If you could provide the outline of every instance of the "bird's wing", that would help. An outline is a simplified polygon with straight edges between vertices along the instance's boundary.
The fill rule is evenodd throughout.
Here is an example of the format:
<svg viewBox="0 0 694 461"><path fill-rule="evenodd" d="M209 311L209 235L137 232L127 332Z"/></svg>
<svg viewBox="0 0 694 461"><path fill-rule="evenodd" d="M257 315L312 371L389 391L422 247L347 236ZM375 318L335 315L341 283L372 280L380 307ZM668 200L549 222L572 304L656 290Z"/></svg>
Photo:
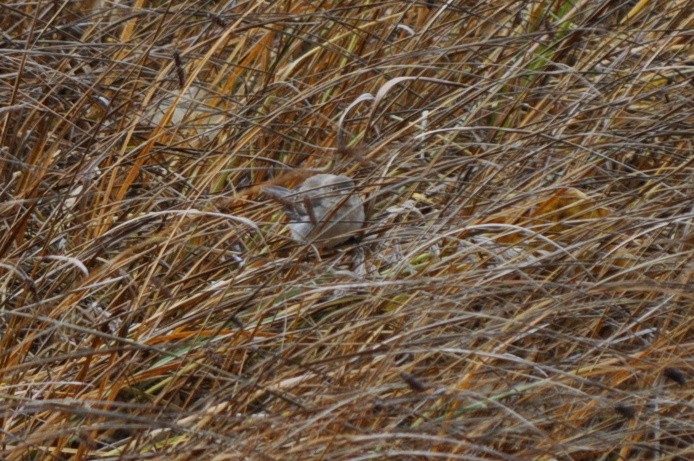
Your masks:
<svg viewBox="0 0 694 461"><path fill-rule="evenodd" d="M295 191L279 186L268 186L261 191L269 197L282 205L285 212L292 221L302 222L307 220L308 216L301 201L297 200L300 198Z"/></svg>

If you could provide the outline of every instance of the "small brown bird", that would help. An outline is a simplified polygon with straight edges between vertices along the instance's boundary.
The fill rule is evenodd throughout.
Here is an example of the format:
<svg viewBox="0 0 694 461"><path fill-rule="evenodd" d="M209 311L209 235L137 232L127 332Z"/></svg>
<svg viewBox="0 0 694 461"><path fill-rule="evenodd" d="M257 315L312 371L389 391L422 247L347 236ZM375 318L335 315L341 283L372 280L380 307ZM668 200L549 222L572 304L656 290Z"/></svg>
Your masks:
<svg viewBox="0 0 694 461"><path fill-rule="evenodd" d="M364 206L362 200L355 190L355 185L352 179L346 176L329 174L320 174L307 178L298 188L291 190L277 186L270 186L263 191L282 204L290 221L288 225L294 240L303 244L311 243L323 248L332 248L346 241L363 227L365 219Z"/></svg>

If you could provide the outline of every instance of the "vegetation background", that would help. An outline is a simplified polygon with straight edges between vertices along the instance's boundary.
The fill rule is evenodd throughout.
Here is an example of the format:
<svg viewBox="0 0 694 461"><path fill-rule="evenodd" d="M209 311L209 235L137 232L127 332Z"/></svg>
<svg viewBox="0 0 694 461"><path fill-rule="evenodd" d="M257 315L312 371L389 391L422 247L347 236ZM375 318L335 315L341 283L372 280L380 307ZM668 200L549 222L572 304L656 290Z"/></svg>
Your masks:
<svg viewBox="0 0 694 461"><path fill-rule="evenodd" d="M694 460L694 289L694 90L694 10L687 0L367 1L161 1L127 0L3 2L0 8L0 458L6 460L462 459L557 460ZM320 253L290 241L280 207L261 194L269 183L291 187L318 171L352 175L369 207L363 235L333 252Z"/></svg>

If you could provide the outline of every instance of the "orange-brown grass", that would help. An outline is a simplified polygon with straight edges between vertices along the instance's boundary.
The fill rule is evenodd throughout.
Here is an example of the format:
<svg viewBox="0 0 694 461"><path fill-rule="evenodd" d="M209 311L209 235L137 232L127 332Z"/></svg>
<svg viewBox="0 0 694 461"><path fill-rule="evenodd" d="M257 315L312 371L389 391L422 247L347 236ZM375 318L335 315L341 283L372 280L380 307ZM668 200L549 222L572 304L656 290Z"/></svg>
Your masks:
<svg viewBox="0 0 694 461"><path fill-rule="evenodd" d="M483 1L105 1L1 2L0 17L0 458L4 460L145 460L436 459L571 460L694 460L694 163L693 10L688 0L487 2ZM369 221L362 235L333 252L319 252L290 240L281 208L261 193L268 184L292 187L319 171L353 176L368 206Z"/></svg>

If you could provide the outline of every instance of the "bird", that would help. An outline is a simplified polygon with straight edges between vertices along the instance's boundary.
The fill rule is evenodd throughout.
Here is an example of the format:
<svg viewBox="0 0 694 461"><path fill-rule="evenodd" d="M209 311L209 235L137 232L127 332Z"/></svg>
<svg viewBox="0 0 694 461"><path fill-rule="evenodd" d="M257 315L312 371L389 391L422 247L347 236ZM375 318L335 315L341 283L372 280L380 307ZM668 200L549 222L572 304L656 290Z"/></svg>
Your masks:
<svg viewBox="0 0 694 461"><path fill-rule="evenodd" d="M363 227L365 220L364 203L356 191L354 182L349 176L329 174L319 174L307 178L301 185L294 189L289 189L279 186L268 186L263 191L271 198L282 204L285 212L290 221L288 226L293 239L301 244L312 244L319 248L333 248L345 242Z"/></svg>

